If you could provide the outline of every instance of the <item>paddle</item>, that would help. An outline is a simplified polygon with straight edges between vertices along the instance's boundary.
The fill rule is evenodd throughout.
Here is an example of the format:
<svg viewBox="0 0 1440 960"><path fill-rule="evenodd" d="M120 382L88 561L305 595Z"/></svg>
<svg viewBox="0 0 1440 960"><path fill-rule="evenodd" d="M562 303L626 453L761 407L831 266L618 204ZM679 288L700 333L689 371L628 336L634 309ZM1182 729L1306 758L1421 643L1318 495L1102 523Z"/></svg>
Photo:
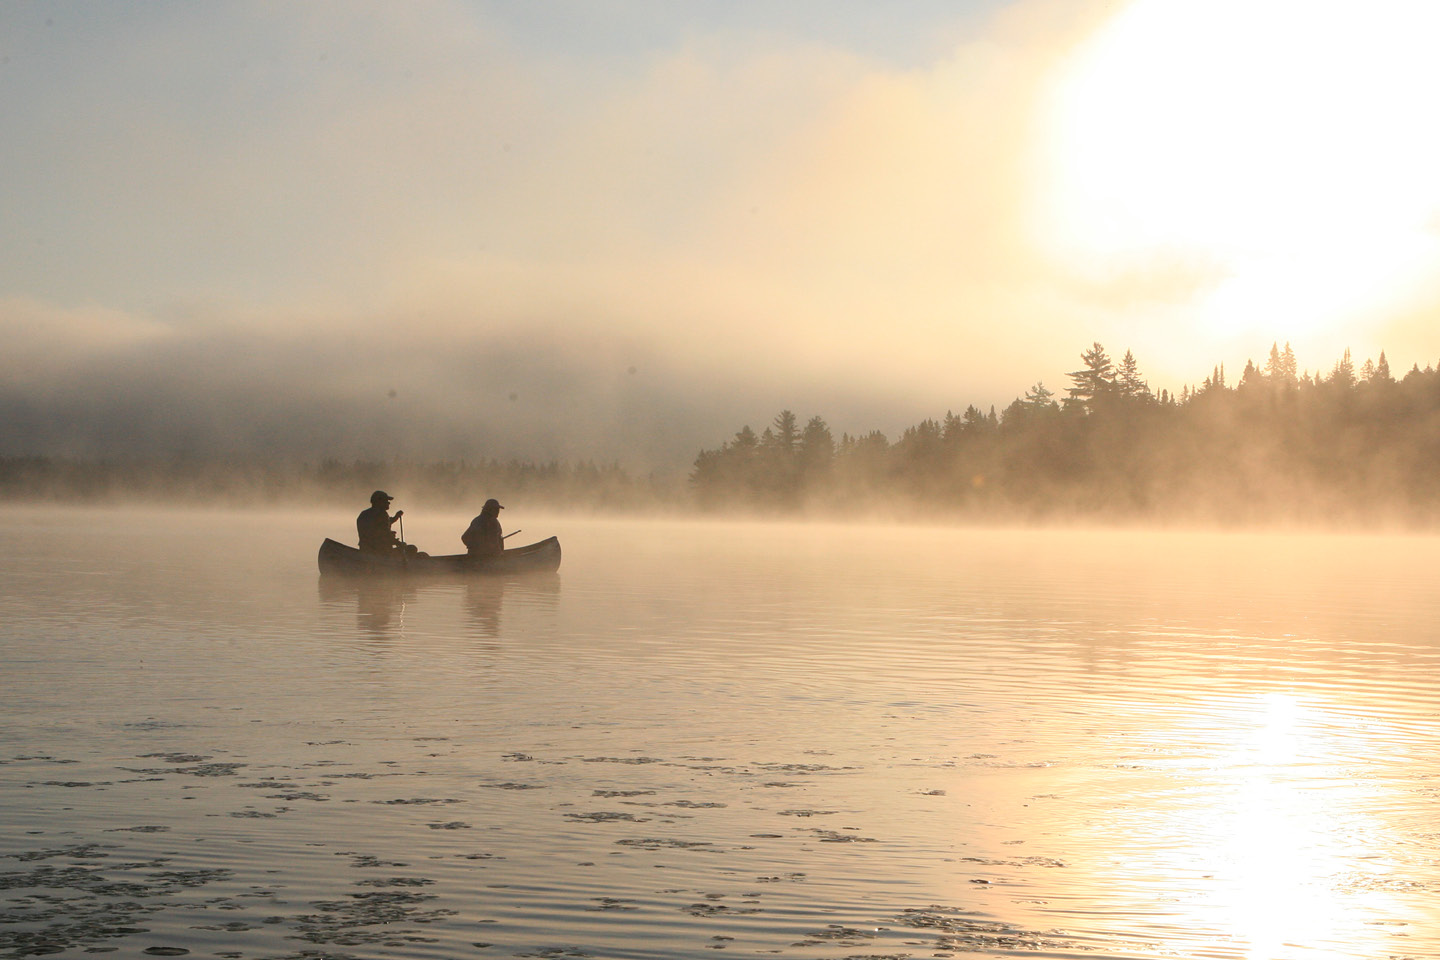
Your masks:
<svg viewBox="0 0 1440 960"><path fill-rule="evenodd" d="M502 541L521 532L522 531L518 529L508 534L504 534L502 537Z"/></svg>

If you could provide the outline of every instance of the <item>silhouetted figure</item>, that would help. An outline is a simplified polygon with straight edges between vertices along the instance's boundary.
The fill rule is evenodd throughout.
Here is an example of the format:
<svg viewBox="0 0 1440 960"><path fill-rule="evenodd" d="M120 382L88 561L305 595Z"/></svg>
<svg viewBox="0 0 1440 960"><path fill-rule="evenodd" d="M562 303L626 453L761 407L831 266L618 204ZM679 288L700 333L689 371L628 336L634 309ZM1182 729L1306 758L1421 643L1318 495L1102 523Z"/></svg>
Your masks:
<svg viewBox="0 0 1440 960"><path fill-rule="evenodd" d="M400 542L391 527L403 516L403 510L398 511L392 516L388 514L388 507L394 498L383 491L377 490L370 497L371 506L359 514L356 521L360 551L372 554L387 555L398 550Z"/></svg>
<svg viewBox="0 0 1440 960"><path fill-rule="evenodd" d="M497 513L504 508L493 498L486 501L480 514L476 516L461 537L471 557L489 557L498 555L504 551L504 540Z"/></svg>

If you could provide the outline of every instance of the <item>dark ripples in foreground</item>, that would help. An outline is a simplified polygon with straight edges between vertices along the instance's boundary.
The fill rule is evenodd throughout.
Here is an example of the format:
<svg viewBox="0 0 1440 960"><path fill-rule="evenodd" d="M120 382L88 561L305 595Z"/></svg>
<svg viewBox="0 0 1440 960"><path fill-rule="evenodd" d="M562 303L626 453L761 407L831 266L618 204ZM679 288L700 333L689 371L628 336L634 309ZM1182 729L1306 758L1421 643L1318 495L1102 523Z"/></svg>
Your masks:
<svg viewBox="0 0 1440 960"><path fill-rule="evenodd" d="M318 582L313 549L347 517L10 510L0 540L9 565L0 600L0 956L103 953L259 957L855 957L991 956L1297 958L1440 955L1440 834L1433 822L1440 781L1440 609L1426 576L1440 557L1435 539L744 526L538 521L524 526L561 535L567 559L557 578L369 587ZM410 535L443 551L464 518L436 518Z"/></svg>

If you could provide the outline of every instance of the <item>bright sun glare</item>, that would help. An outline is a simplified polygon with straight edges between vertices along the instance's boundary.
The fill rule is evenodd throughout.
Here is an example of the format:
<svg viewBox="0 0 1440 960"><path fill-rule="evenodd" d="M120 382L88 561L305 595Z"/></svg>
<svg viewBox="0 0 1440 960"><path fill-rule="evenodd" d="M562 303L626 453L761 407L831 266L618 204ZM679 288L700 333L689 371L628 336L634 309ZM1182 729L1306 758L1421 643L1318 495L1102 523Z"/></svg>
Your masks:
<svg viewBox="0 0 1440 960"><path fill-rule="evenodd" d="M1180 281L1165 297L1192 305L1210 334L1256 333L1284 338L1335 326L1405 304L1436 264L1440 247L1440 129L1431 120L1440 67L1432 42L1440 33L1440 5L1401 0L1346 4L1305 0L1132 0L1069 60L1048 106L1039 228L1045 248L1082 277L1105 283Z"/></svg>
<svg viewBox="0 0 1440 960"><path fill-rule="evenodd" d="M1367 938L1366 930L1374 916L1394 916L1398 907L1389 900L1385 882L1389 867L1384 858L1363 849L1363 838L1383 829L1359 813L1374 784L1348 782L1343 773L1354 725L1314 704L1304 704L1291 694L1275 692L1216 707L1234 741L1216 755L1216 771L1227 787L1216 790L1206 821L1214 834L1198 839L1215 863L1214 897L1229 934L1244 948L1246 960L1268 960L1293 954L1297 943L1315 943L1314 956L1333 955L1319 945Z"/></svg>

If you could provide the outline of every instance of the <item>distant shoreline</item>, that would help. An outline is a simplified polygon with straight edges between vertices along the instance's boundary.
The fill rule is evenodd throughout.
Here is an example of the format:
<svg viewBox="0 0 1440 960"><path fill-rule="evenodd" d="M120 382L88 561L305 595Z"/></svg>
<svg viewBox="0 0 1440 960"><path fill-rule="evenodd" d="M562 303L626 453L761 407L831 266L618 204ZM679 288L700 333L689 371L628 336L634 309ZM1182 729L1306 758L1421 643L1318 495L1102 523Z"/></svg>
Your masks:
<svg viewBox="0 0 1440 960"><path fill-rule="evenodd" d="M589 465L366 461L258 465L213 461L88 460L41 457L0 457L0 506L129 507L194 509L325 508L363 506L373 488L383 488L402 495L408 509L466 512L493 495L533 510L606 516L664 517L771 522L849 522L1001 527L1193 528L1244 531L1320 530L1340 533L1427 534L1440 531L1440 506L1352 499L1332 490L1311 500L1259 498L1240 510L1222 509L1219 498L1187 504L1151 504L1142 509L1122 509L1109 502L1087 504L1073 499L1017 504L993 496L986 507L959 499L946 502L872 490L856 495L765 503L738 497L723 503L705 503L692 478L634 477L615 465L601 471Z"/></svg>

